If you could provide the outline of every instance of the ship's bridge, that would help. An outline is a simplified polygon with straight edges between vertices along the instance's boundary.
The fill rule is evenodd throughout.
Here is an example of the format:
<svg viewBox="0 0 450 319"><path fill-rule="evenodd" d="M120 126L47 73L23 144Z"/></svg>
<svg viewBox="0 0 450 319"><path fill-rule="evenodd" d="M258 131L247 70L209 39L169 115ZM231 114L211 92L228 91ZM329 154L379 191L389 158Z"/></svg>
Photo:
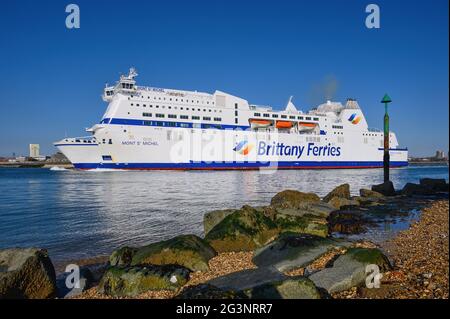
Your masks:
<svg viewBox="0 0 450 319"><path fill-rule="evenodd" d="M115 86L110 86L106 84L102 98L106 102L110 102L115 94L119 93L131 94L135 93L137 89L136 84L135 77L139 75L134 68L130 68L128 76L122 75L121 74L120 79Z"/></svg>

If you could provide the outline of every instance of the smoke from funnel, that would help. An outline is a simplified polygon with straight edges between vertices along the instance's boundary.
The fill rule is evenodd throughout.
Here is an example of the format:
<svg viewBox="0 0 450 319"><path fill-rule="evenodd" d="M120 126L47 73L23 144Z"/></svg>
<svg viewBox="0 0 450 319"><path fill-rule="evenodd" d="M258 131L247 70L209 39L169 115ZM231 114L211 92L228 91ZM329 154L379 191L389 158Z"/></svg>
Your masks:
<svg viewBox="0 0 450 319"><path fill-rule="evenodd" d="M308 101L310 105L315 106L324 103L328 100L332 100L335 96L338 88L338 82L337 78L333 75L326 75L321 82L314 85L311 90L309 96Z"/></svg>

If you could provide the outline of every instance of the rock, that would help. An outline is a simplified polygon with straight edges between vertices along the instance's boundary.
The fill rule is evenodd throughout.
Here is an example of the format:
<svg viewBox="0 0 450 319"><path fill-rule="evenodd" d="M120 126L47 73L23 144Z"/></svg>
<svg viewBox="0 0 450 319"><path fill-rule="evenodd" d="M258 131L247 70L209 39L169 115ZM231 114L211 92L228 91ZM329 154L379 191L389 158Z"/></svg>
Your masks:
<svg viewBox="0 0 450 319"><path fill-rule="evenodd" d="M324 202L328 202L332 199L336 197L338 198L349 199L350 199L350 188L349 184L342 184L333 189L332 191L325 196L323 200Z"/></svg>
<svg viewBox="0 0 450 319"><path fill-rule="evenodd" d="M173 299L247 299L247 296L245 294L231 290L224 290L209 284L202 284L194 286L190 286L183 289L180 294Z"/></svg>
<svg viewBox="0 0 450 319"><path fill-rule="evenodd" d="M242 251L250 251L262 246L271 241L274 237L278 235L279 231L275 222L265 215L262 211L254 209L250 207L246 207L227 216L218 224L212 228L204 238L217 252Z"/></svg>
<svg viewBox="0 0 450 319"><path fill-rule="evenodd" d="M352 200L341 197L332 197L334 198L330 199L328 203L331 205L336 209L340 209L346 206L359 206L359 202L355 200Z"/></svg>
<svg viewBox="0 0 450 319"><path fill-rule="evenodd" d="M139 248L134 255L131 262L131 266L142 265L149 265L147 264L157 265L174 264L183 266L193 271L205 271L209 270L208 261L218 253L204 240L197 236L193 235L181 235L165 241L155 243Z"/></svg>
<svg viewBox="0 0 450 319"><path fill-rule="evenodd" d="M288 271L293 269L307 266L322 255L334 248L349 246L351 243L310 235L286 233L281 235L274 241L266 246L255 251L253 262L259 267L273 266L278 270L282 272Z"/></svg>
<svg viewBox="0 0 450 319"><path fill-rule="evenodd" d="M204 232L205 235L215 226L223 220L224 218L233 213L236 212L236 209L227 209L223 210L217 210L206 213L203 218Z"/></svg>
<svg viewBox="0 0 450 319"><path fill-rule="evenodd" d="M112 296L125 296L134 297L142 293L152 290L176 290L186 284L189 279L190 270L184 267L175 265L149 265L147 266L119 267L110 267L105 273L98 287L98 292Z"/></svg>
<svg viewBox="0 0 450 319"><path fill-rule="evenodd" d="M263 284L250 289L245 290L244 292L250 299L320 299L321 295L319 291L312 281L304 277L294 277L287 279Z"/></svg>
<svg viewBox="0 0 450 319"><path fill-rule="evenodd" d="M46 250L35 248L16 248L10 249L0 250L0 299L14 299L18 298L33 299L42 299L55 297L57 292L55 270Z"/></svg>
<svg viewBox="0 0 450 319"><path fill-rule="evenodd" d="M278 208L302 208L305 204L310 203L315 203L320 201L320 197L313 193L305 193L293 190L286 190L276 194L271 200L271 206Z"/></svg>
<svg viewBox="0 0 450 319"><path fill-rule="evenodd" d="M365 232L369 223L369 221L364 217L360 211L354 210L339 210L341 211L336 211L331 214L328 219L328 225L330 233L353 234L359 234Z"/></svg>
<svg viewBox="0 0 450 319"><path fill-rule="evenodd" d="M295 216L301 217L306 215L311 216L324 218L328 217L330 213L337 209L329 203L320 202L316 202L312 203L308 202L298 206L301 207L291 208L287 208L277 207L273 208L275 212L274 217L277 213L279 214ZM265 213L269 216L270 214Z"/></svg>
<svg viewBox="0 0 450 319"><path fill-rule="evenodd" d="M449 185L447 184L445 179L437 179L427 178L423 178L421 179L420 180L420 185L431 189L436 192L449 192Z"/></svg>
<svg viewBox="0 0 450 319"><path fill-rule="evenodd" d="M325 290L329 293L339 292L364 284L367 276L366 273L366 265L374 264L379 267L381 273L391 269L391 266L386 256L378 249L356 248L349 248L347 252L336 259L331 268L326 268L315 273L309 276L316 286Z"/></svg>
<svg viewBox="0 0 450 319"><path fill-rule="evenodd" d="M383 203L383 199L381 198L367 197L357 196L353 196L351 199L354 201L358 202L358 206L368 207L381 205Z"/></svg>
<svg viewBox="0 0 450 319"><path fill-rule="evenodd" d="M419 184L410 183L407 183L401 191L401 194L409 196L416 195L431 195L435 192L430 188Z"/></svg>
<svg viewBox="0 0 450 319"><path fill-rule="evenodd" d="M360 196L366 198L372 198L377 199L385 197L380 193L372 190L366 189L360 189Z"/></svg>
<svg viewBox="0 0 450 319"><path fill-rule="evenodd" d="M378 192L379 193L385 196L395 196L396 194L392 181L388 181L381 184L375 185L372 186L372 191Z"/></svg>
<svg viewBox="0 0 450 319"><path fill-rule="evenodd" d="M119 249L114 251L113 252L110 257L109 260L111 266L129 266L131 263L133 257L136 253L138 250L138 248L127 247L123 247Z"/></svg>
<svg viewBox="0 0 450 319"><path fill-rule="evenodd" d="M236 272L219 277L211 280L207 283L216 287L220 289L229 290L240 291L252 288L263 284L272 282L281 281L289 278L278 271L274 268L269 266L270 267L265 267L247 270Z"/></svg>
<svg viewBox="0 0 450 319"><path fill-rule="evenodd" d="M309 234L324 237L328 236L328 226L325 218L318 218L314 216L307 215L300 217L289 215L281 214L277 214L276 217L275 222L281 233L286 232L292 232L302 234Z"/></svg>

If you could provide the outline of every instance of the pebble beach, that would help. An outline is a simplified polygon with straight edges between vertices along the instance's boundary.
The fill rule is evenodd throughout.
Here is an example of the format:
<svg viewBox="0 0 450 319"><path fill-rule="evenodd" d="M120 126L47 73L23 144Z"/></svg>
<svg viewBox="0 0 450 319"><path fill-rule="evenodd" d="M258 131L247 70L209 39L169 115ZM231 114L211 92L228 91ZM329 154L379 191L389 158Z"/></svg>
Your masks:
<svg viewBox="0 0 450 319"><path fill-rule="evenodd" d="M391 260L393 266L392 270L383 274L380 288L369 289L364 287L354 288L331 295L336 299L415 299L421 298L436 299L449 299L449 200L436 200L428 207L422 210L420 219L411 225L409 229L400 232L392 239L380 244L378 248L382 249ZM212 279L232 273L248 269L255 269L256 265L252 262L253 252L233 252L229 253L221 253L209 261L210 270L206 272L196 272L192 273L190 280L183 288L204 283ZM138 299L163 299L175 297L182 289L178 291L152 291L137 296ZM322 269L337 255L344 251L335 250L327 253L310 265L309 269ZM75 298L86 299L97 299L112 298L109 296L99 294L95 286ZM305 270L303 267L284 273L289 276L303 275ZM369 248L378 246L370 242L361 242L356 246Z"/></svg>

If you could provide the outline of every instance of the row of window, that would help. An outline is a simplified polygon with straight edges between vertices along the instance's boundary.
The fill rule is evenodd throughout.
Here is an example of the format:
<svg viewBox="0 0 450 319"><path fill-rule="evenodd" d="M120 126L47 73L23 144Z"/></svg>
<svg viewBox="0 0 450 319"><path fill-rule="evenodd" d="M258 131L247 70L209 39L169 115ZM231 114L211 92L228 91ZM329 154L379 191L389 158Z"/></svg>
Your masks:
<svg viewBox="0 0 450 319"><path fill-rule="evenodd" d="M332 125L332 128L335 129L343 129L343 126L337 125Z"/></svg>
<svg viewBox="0 0 450 319"><path fill-rule="evenodd" d="M366 133L363 133L363 136L366 136L377 137L382 135L380 134Z"/></svg>
<svg viewBox="0 0 450 319"><path fill-rule="evenodd" d="M289 118L290 119L291 119L295 120L296 118L299 120L310 120L319 121L319 118L315 117L313 118L309 117L299 116L290 115ZM279 116L278 114L274 114L264 113L262 116L263 117L268 118L270 117L274 118L278 118ZM285 119L286 119L289 117L286 115L282 114L281 116L280 114L280 118ZM254 113L254 116L257 117L261 117L261 114L262 113Z"/></svg>
<svg viewBox="0 0 450 319"><path fill-rule="evenodd" d="M180 102L183 102L190 103L188 102L200 104L201 101L201 104L204 104L204 101L196 100L197 101L193 100L185 99L180 99ZM154 96L153 99L156 100L161 100L165 101L166 99L166 97L162 97L164 98ZM173 101L178 102L179 100L178 98L172 99L174 98L168 98L168 101ZM214 102L212 101L206 101L206 104L209 105L209 104L214 105ZM133 95L130 95L132 96L127 99L130 100L130 98L133 98ZM148 96L147 95L147 99L149 99L152 97Z"/></svg>
<svg viewBox="0 0 450 319"><path fill-rule="evenodd" d="M156 118L165 118L165 114L157 113L155 115ZM168 114L168 118L173 119L177 119L177 115L173 114ZM180 119L188 120L190 116L186 115L180 115ZM148 113L144 112L143 114L142 112L143 117L152 117L152 113ZM211 121L211 117L204 116L203 115L202 120L207 121ZM222 118L220 117L214 117L213 120L217 122L223 121L222 120ZM201 119L200 116L191 116L191 119L194 120L199 120Z"/></svg>
<svg viewBox="0 0 450 319"><path fill-rule="evenodd" d="M218 124L211 124L191 123L170 122L160 121L143 121L143 125L147 126L166 127L174 127L189 128L193 128L212 129L210 128L219 129L223 129L222 125Z"/></svg>
<svg viewBox="0 0 450 319"><path fill-rule="evenodd" d="M206 111L212 112L212 111L216 112L219 111L220 114L223 111L221 110L215 110L217 109L211 110L213 109L204 109L203 108L203 112L208 112ZM197 110L195 108L191 108L187 107L186 108L182 107L180 107L180 110L184 110L184 109L188 110L195 111ZM161 107L162 109L166 108L166 107L167 106L162 105ZM155 108L160 108L160 107L159 105L155 105ZM148 105L144 104L143 103L142 107L146 107ZM173 106L168 106L167 108L170 109L172 109L172 107ZM140 105L141 104L135 104L138 108ZM198 108L197 111L201 111L202 111L202 109ZM153 105L149 105L150 108L153 108ZM175 106L176 107L173 107L176 110L179 108ZM134 106L134 104L135 103L131 103L131 106Z"/></svg>

